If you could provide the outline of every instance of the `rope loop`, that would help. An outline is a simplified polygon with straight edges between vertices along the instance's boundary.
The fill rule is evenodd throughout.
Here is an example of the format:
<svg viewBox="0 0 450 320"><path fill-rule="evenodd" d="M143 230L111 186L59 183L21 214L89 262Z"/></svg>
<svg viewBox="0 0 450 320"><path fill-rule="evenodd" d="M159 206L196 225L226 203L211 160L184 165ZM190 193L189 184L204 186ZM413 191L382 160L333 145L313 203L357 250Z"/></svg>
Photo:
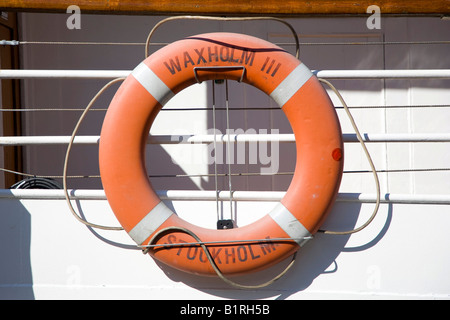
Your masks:
<svg viewBox="0 0 450 320"><path fill-rule="evenodd" d="M258 289L269 286L282 277L289 271L294 264L296 257L297 252L294 253L290 262L283 271L273 278L268 281L261 284L255 285L246 285L235 282L225 277L218 267L213 258L206 245L201 241L197 235L188 229L180 227L169 227L162 229L153 235L148 244L150 247L161 234L171 231L180 231L185 233L189 235L194 238L204 251L207 258L210 264L216 273L218 277L228 284L234 287L241 289ZM149 247L143 250L144 255L149 252Z"/></svg>

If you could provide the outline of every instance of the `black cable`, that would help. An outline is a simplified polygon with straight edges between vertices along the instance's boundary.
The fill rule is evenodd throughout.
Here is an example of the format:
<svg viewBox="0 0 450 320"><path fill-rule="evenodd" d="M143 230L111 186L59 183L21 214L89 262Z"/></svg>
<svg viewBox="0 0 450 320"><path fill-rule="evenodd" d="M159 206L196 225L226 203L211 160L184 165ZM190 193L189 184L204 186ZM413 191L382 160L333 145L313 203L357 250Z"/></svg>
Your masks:
<svg viewBox="0 0 450 320"><path fill-rule="evenodd" d="M16 183L11 186L10 189L62 189L62 185L61 187L55 180L48 178L40 178L34 177L32 178L27 178Z"/></svg>

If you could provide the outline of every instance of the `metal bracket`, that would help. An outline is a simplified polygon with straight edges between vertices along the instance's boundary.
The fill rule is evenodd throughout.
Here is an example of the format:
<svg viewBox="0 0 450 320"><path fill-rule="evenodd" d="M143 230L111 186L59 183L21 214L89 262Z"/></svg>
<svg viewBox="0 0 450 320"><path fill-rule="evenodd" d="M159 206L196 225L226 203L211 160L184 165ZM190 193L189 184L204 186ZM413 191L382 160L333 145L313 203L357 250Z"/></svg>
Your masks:
<svg viewBox="0 0 450 320"><path fill-rule="evenodd" d="M209 66L205 67L194 67L193 69L195 78L198 84L202 82L198 79L198 73L197 75L198 70L203 71L207 71L224 72L238 70L242 70L242 74L240 79L237 81L242 82L245 75L246 70L245 66Z"/></svg>
<svg viewBox="0 0 450 320"><path fill-rule="evenodd" d="M218 220L217 223L217 229L219 230L230 229L234 228L235 225L233 220L229 219L226 219L222 220Z"/></svg>

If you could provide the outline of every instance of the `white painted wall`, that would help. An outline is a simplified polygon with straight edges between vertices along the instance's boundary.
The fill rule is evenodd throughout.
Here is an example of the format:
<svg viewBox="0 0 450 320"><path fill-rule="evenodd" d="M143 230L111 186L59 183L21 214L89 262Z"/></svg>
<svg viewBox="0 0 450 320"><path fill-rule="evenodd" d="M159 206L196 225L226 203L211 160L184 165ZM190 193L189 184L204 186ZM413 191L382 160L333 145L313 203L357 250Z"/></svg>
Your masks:
<svg viewBox="0 0 450 320"><path fill-rule="evenodd" d="M448 298L450 285L447 273L450 265L448 225L450 221L448 205L383 204L375 221L362 232L351 236L335 236L319 235L303 249L292 270L273 286L259 291L233 290L219 280L190 276L159 264L131 247L132 243L124 232L92 230L78 223L70 214L64 200L24 200L0 199L1 237L0 256L6 257L0 268L0 297L49 299L56 298L232 299L253 298L287 299L318 298ZM404 45L303 45L300 51L300 59L312 69L395 69L450 68L449 45ZM448 40L450 22L436 18L403 18L382 18L382 30L368 30L364 18L324 18L290 19L303 42L324 42ZM81 15L81 30L68 30L65 24L68 14L21 14L21 40L46 41L144 42L148 32L161 17ZM22 45L21 59L22 69L133 69L144 57L143 46L53 45ZM432 104L448 104L450 80L333 80L350 106ZM362 133L446 133L449 129L450 108L419 109L415 108L390 109L369 108L351 110ZM88 80L24 80L22 88L23 107L83 108L106 81ZM440 168L449 166L450 147L448 143L416 144L406 143L368 145L377 169ZM156 32L153 42L170 42L189 35L213 31L244 32L274 42L293 42L286 27L272 22L251 22L231 23L183 21L169 24ZM178 174L213 173L213 166L190 161L197 155L205 152L205 146L150 146L147 153L150 174ZM449 194L449 171L411 173L380 173L382 193L433 194ZM213 127L211 111L161 111L152 130L154 134L202 133ZM81 112L55 112L27 113L24 118L24 135L70 135ZM60 146L25 147L25 170L37 174L61 175L66 147ZM290 133L290 128L283 114L277 110L265 111L236 111L231 113L231 128L279 129L281 133ZM372 212L373 204L338 202L323 228L349 229L362 224ZM216 214L215 202L166 201L180 216L194 223L214 226ZM274 104L269 98L248 86L230 82L230 107L270 107ZM98 174L97 146L76 146L72 152L69 174ZM166 107L212 107L211 83L196 86L175 97ZM234 190L286 190L290 180L289 176L264 177L232 179ZM75 204L88 220L109 225L118 225L105 200L83 200ZM155 189L173 189L212 190L215 184L211 178L152 179ZM340 192L374 193L374 183L370 173L345 173ZM272 208L274 203L237 202L234 209L241 224L249 223ZM369 166L358 144L345 144L345 170L368 170ZM104 111L92 111L79 134L99 135ZM280 171L292 171L295 148L280 144ZM255 283L269 278L282 269L282 264L260 274L237 278L240 282ZM101 189L100 179L72 179L69 188ZM343 110L338 108L343 133L354 133ZM216 86L217 107L224 107L224 84ZM233 171L256 172L262 165L235 165ZM114 92L114 87L96 104L100 107L106 107ZM224 112L218 112L218 128L224 133L226 126ZM229 183L222 178L219 186L226 191ZM228 214L228 202L223 202L224 215ZM222 165L219 171L226 172L228 166ZM293 45L284 47L294 53ZM338 101L330 91L333 101L338 105Z"/></svg>

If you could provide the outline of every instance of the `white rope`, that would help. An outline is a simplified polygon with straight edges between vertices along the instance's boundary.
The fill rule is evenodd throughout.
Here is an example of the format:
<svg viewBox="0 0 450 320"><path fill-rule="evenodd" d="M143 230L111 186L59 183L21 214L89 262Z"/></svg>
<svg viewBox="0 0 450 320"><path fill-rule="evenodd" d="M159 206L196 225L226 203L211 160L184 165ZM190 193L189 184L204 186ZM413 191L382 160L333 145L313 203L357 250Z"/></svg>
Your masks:
<svg viewBox="0 0 450 320"><path fill-rule="evenodd" d="M375 207L372 214L368 220L364 224L359 227L352 230L342 231L320 230L318 231L323 233L337 235L345 235L352 234L358 232L362 230L370 224L376 216L379 208L380 202L380 185L377 172L370 154L361 135L354 119L345 101L342 96L339 92L329 81L319 78L319 81L329 86L338 97L345 109L348 117L355 132L368 161L372 170L374 178L376 190L376 194L377 194Z"/></svg>
<svg viewBox="0 0 450 320"><path fill-rule="evenodd" d="M95 228L106 230L114 230L119 231L124 229L121 227L112 227L100 225L88 222L80 217L76 212L71 203L68 191L67 184L67 174L68 162L71 150L75 137L82 122L90 109L96 101L103 93L105 91L114 84L124 80L124 78L119 78L111 81L101 88L97 93L91 100L80 117L74 129L72 134L68 145L64 162L63 175L63 185L65 198L68 205L69 209L75 218L80 222L88 226Z"/></svg>

